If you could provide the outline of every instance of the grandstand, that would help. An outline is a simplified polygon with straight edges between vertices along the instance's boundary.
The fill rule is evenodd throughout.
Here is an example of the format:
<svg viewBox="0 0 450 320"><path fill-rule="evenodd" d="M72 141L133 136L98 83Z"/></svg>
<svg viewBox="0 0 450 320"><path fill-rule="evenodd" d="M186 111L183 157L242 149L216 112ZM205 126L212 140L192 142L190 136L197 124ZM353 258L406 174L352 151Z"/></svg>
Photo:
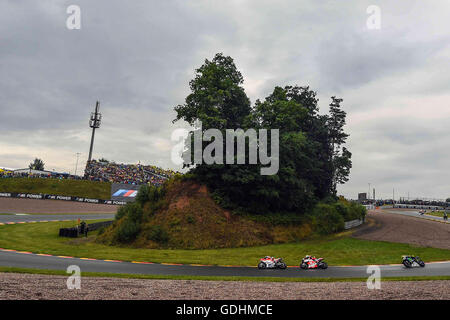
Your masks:
<svg viewBox="0 0 450 320"><path fill-rule="evenodd" d="M30 169L10 169L4 168L0 169L0 178L45 178L62 179L85 180L136 185L144 184L161 185L164 181L173 176L175 172L171 170L165 170L156 166L136 164L117 164L114 162L91 160L86 166L84 177L77 176L66 173L62 173L49 171L42 171Z"/></svg>
<svg viewBox="0 0 450 320"><path fill-rule="evenodd" d="M95 181L138 185L146 183L156 185L161 185L164 181L173 176L175 172L171 170L165 170L155 166L150 165L132 164L117 164L113 162L101 161L92 160L88 162L85 171L84 179Z"/></svg>
<svg viewBox="0 0 450 320"><path fill-rule="evenodd" d="M63 173L54 171L29 169L29 168L20 169L0 168L0 178L18 178L22 177L31 178L46 178L69 179L81 179L80 177L68 174L69 173Z"/></svg>

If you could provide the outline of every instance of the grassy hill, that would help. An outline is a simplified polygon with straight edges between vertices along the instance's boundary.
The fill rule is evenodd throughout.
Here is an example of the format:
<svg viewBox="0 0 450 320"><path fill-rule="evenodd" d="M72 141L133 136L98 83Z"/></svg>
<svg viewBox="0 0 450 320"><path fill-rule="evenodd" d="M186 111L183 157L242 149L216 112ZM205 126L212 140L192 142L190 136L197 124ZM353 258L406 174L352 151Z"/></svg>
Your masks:
<svg viewBox="0 0 450 320"><path fill-rule="evenodd" d="M66 196L73 196L104 199L110 199L111 194L110 193L111 184L106 182L100 182L80 180L51 179L43 178L0 178L0 192L34 193L39 194L48 194Z"/></svg>
<svg viewBox="0 0 450 320"><path fill-rule="evenodd" d="M124 246L130 246L136 248L167 248L198 249L243 247L292 242L304 239L312 234L312 224L307 221L276 225L272 223L245 216L234 214L218 206L204 185L200 185L192 181L179 181L173 180L165 186L164 191L154 188L148 192L152 200L138 201L119 209L115 222L98 237L98 241L105 244Z"/></svg>

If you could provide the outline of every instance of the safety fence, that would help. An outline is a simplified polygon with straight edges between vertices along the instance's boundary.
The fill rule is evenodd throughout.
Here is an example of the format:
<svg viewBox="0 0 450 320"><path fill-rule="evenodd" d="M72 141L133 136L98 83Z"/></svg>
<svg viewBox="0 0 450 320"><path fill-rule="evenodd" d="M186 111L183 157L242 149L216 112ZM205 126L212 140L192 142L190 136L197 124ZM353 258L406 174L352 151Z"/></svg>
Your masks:
<svg viewBox="0 0 450 320"><path fill-rule="evenodd" d="M97 230L103 227L107 227L113 223L113 220L109 221L107 221L94 223L86 225L80 224L79 226L70 228L60 228L59 231L59 236L62 237L68 237L75 238L79 236L81 234L88 233L86 232Z"/></svg>
<svg viewBox="0 0 450 320"><path fill-rule="evenodd" d="M50 200L55 200L70 201L88 203L97 204L120 205L125 205L126 203L125 201L111 200L96 199L80 197L68 196L53 195L47 194L41 194L19 193L0 193L0 198L16 198L27 199Z"/></svg>
<svg viewBox="0 0 450 320"><path fill-rule="evenodd" d="M344 226L345 230L347 230L353 228L354 228L361 225L364 221L361 219L357 219L355 220L347 221Z"/></svg>
<svg viewBox="0 0 450 320"><path fill-rule="evenodd" d="M106 227L112 224L113 222L113 220L109 221L106 221L94 223L88 224L88 229L89 231L93 231L99 229L103 227Z"/></svg>
<svg viewBox="0 0 450 320"><path fill-rule="evenodd" d="M396 208L411 209L420 209L439 210L443 210L447 208L447 207L438 206L422 205L418 205L400 204L396 204L392 207Z"/></svg>

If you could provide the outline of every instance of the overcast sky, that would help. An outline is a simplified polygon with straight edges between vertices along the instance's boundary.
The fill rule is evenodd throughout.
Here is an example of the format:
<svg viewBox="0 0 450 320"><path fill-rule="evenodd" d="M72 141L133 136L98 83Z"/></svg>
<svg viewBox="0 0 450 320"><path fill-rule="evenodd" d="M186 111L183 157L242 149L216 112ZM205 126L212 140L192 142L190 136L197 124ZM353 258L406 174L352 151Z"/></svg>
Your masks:
<svg viewBox="0 0 450 320"><path fill-rule="evenodd" d="M291 84L308 85L319 93L321 111L326 113L332 94L344 98L343 106L348 114L349 149L353 154L353 167L349 183L339 188L339 193L355 199L358 192L368 192L368 182L377 189L377 197L392 198L393 187L397 196L445 198L450 196L450 64L450 1L428 1L298 1L229 1L196 0L188 1L102 1L2 0L0 7L0 167L23 168L35 157L43 158L47 168L74 173L77 152L81 153L78 174L87 159L91 132L87 122L96 100L100 100L103 124L96 134L94 158L104 157L117 162L154 164L166 168L178 169L170 160L172 130L184 124L172 124L175 114L172 107L182 103L189 91L188 84L196 68L219 52L232 56L245 79L244 88L253 102L270 94L274 86ZM81 30L69 30L66 26L68 5L78 5L81 9ZM377 5L381 10L381 29L368 29L366 22L370 15L366 11L369 5Z"/></svg>

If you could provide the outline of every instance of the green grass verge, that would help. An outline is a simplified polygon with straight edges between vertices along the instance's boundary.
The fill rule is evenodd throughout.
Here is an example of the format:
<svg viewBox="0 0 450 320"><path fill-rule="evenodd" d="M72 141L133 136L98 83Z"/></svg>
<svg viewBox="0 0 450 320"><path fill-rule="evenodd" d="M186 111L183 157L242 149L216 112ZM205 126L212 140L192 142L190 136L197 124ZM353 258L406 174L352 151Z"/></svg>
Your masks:
<svg viewBox="0 0 450 320"><path fill-rule="evenodd" d="M444 212L440 211L431 212L431 211L429 212L424 213L427 215L439 217L443 218L444 214Z"/></svg>
<svg viewBox="0 0 450 320"><path fill-rule="evenodd" d="M248 277L204 276L187 276L165 275L150 275L128 274L97 272L82 272L82 277L106 277L115 278L138 279L149 279L172 280L192 280L215 281L241 281L286 282L366 282L368 278L292 278L270 277ZM20 273L33 274L54 275L69 276L66 272L59 270L50 270L26 268L4 267L0 267L0 273ZM380 281L419 281L442 280L450 280L450 276L417 276L415 277L382 277Z"/></svg>
<svg viewBox="0 0 450 320"><path fill-rule="evenodd" d="M44 215L86 215L95 215L108 214L110 213L95 212L81 213L80 212L74 213L69 213L65 212L63 213L27 213L24 215L32 215L30 216L37 215L39 216ZM0 215L23 215L25 214L9 213L0 213ZM114 214L116 213L114 209L114 212L112 212L109 214ZM76 219L78 218L73 218Z"/></svg>
<svg viewBox="0 0 450 320"><path fill-rule="evenodd" d="M72 196L105 199L110 199L111 195L110 192L111 184L106 182L101 182L81 180L52 179L38 178L0 178L0 192L19 193L25 193L48 194L66 196Z"/></svg>
<svg viewBox="0 0 450 320"><path fill-rule="evenodd" d="M88 238L71 239L58 237L58 228L74 226L75 222L49 222L45 223L21 224L0 226L0 247L10 249L67 256L128 261L138 261L195 264L222 265L242 265L255 266L261 256L270 255L284 258L288 265L297 265L300 258L307 254L324 257L330 265L366 265L400 263L402 255L407 254L419 255L424 261L435 261L450 260L450 250L420 247L405 244L362 240L351 238L348 232L320 239L304 241L299 243L280 244L256 247L198 250L189 250L153 249L107 246L95 242L96 233L91 233Z"/></svg>

